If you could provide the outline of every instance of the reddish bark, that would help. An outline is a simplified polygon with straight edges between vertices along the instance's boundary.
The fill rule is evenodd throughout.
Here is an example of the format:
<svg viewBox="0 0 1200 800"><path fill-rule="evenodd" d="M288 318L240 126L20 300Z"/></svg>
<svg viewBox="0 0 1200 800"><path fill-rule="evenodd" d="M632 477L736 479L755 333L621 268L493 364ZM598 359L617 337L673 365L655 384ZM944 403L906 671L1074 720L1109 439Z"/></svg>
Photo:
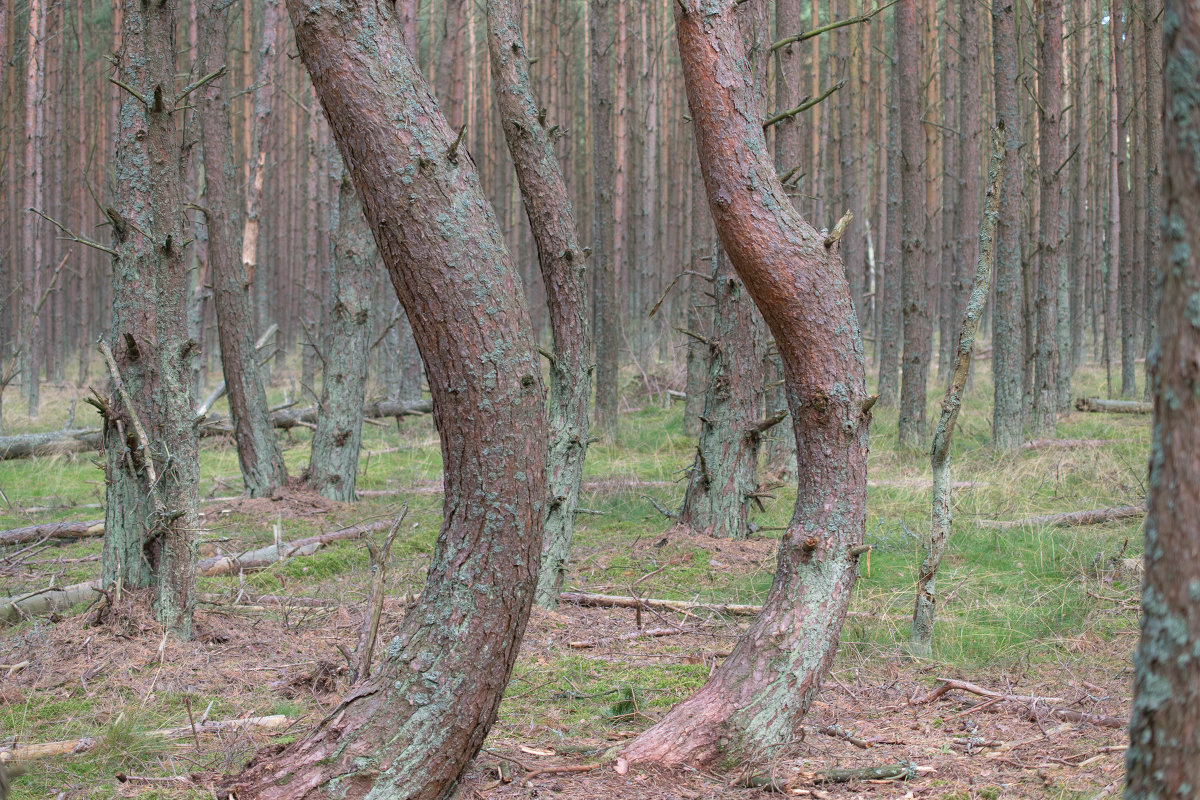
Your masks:
<svg viewBox="0 0 1200 800"><path fill-rule="evenodd" d="M801 467L794 516L781 542L776 575L762 613L704 687L631 743L623 755L631 761L672 765L713 762L732 750L755 750L788 741L808 709L835 651L857 570L857 548L863 536L869 410L864 409L866 397L861 337L838 254L795 210L779 182L762 131L758 95L735 15L736 1L683 0L675 5L676 30L699 155L711 209L725 250L779 344Z"/></svg>
<svg viewBox="0 0 1200 800"><path fill-rule="evenodd" d="M531 605L539 561L545 489L546 436L543 387L520 286L491 209L483 197L470 155L447 124L404 41L394 6L354 0L288 0L297 45L362 202L364 211L425 360L445 466L444 520L420 602L408 614L372 679L357 686L311 734L276 756L262 758L234 781L237 797L266 799L394 797L439 799L450 793L463 769L483 744L513 665Z"/></svg>

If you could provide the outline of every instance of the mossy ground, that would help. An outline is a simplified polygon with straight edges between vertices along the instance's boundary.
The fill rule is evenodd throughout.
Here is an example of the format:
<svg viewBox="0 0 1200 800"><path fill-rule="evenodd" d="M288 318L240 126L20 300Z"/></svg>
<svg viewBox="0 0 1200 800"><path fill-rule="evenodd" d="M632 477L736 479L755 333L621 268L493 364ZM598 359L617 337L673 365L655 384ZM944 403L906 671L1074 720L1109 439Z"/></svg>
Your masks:
<svg viewBox="0 0 1200 800"><path fill-rule="evenodd" d="M1121 777L1123 731L1027 720L1005 705L959 716L965 695L951 695L927 707L906 704L949 675L1014 693L1061 697L1084 712L1127 714L1130 658L1136 638L1141 521L1075 528L987 528L981 522L1143 502L1150 431L1148 417L1073 413L1060 420L1060 438L1104 440L1102 445L997 453L990 449L990 381L984 360L969 391L953 444L954 501L955 519L942 576L933 661L904 659L915 572L930 519L928 453L897 450L895 410L875 408L866 539L875 549L863 563L835 670L812 713L812 725L837 723L876 743L869 751L814 733L787 754L761 754L787 780L798 770L902 761L928 767L909 787L869 784L809 788L836 797L900 797L910 788L921 797L1090 797ZM283 713L301 720L285 736L301 733L347 688L342 647L353 647L369 580L369 559L361 542L343 542L254 575L202 579L200 591L226 598L284 594L329 600L326 609L242 610L223 603L200 605L197 642L166 642L150 620L133 614L119 626L87 628L81 608L57 618L32 620L0 631L0 746L89 737L100 743L89 752L37 761L13 784L16 797L209 797L180 783L117 783L115 773L149 777L235 770L255 748L278 738L249 732L195 742L146 739L141 731L188 724L188 710L212 720ZM579 763L641 729L700 684L736 639L745 619L643 613L645 628L684 626L688 634L634 640L635 612L564 607L555 612L536 611L488 749L531 766L566 760ZM619 440L590 448L582 506L593 513L579 515L569 589L691 600L759 604L771 583L775 532L790 519L795 490L780 486L754 521L768 532L744 545L670 530L647 496L670 508L681 499L695 441L683 432L680 402L666 408L638 393L641 383L630 379ZM208 502L201 553L240 551L272 542L276 523L287 540L394 513L402 501L411 509L393 551L382 637L398 623L407 593L419 591L440 522L440 451L428 417L364 427L358 488L370 493L354 506L293 501ZM0 529L49 520L101 518L103 474L87 455L0 462ZM750 791L732 788L741 766L719 776L595 772L538 778L532 788L494 781L503 759L485 752L471 770L460 796L531 796L540 789L568 797L725 797ZM0 596L88 580L98 575L99 541L85 540L0 554ZM62 428L76 387L47 387L39 419L30 423L15 390L4 399L6 433ZM240 488L235 450L227 440L203 442L201 495L235 496ZM282 436L290 474L301 475L308 459L308 433L299 429ZM1076 377L1076 395L1104 395L1101 373L1085 369ZM998 755L979 741L1017 742L1034 740ZM76 424L89 424L88 407L78 404ZM929 398L931 426L941 394ZM30 661L7 676L5 666Z"/></svg>

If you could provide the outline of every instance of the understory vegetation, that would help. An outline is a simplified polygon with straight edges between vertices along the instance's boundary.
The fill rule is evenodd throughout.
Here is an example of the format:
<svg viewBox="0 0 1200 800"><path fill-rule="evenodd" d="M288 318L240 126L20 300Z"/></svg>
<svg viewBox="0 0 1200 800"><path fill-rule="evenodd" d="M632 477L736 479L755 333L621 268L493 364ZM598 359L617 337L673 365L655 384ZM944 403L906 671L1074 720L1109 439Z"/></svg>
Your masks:
<svg viewBox="0 0 1200 800"><path fill-rule="evenodd" d="M460 797L598 796L619 782L622 797L752 797L744 785L758 774L777 774L796 793L835 797L901 797L910 789L926 798L1025 797L1092 798L1123 777L1122 730L1050 719L1030 720L1008 703L973 712L964 693L916 705L943 678L960 678L1003 693L1048 697L1087 713L1127 717L1137 624L1142 542L1140 518L1082 527L988 526L1035 515L1145 503L1150 424L1146 415L1072 413L1059 421L1058 436L1076 443L1004 454L992 450L990 362L984 360L972 380L952 448L955 520L941 575L932 661L904 658L917 568L929 529L930 477L928 453L898 449L896 410L876 408L871 434L866 542L874 549L862 559L837 662L807 723L814 728L787 753L761 753L753 764L729 763L722 774L673 777L611 768L523 777L548 765L581 764L638 731L699 687L748 621L700 607L687 613L562 605L553 613L536 608L495 728L459 792ZM91 737L76 753L35 760L13 783L13 797L210 797L208 790L169 777L237 771L257 747L303 735L349 687L348 661L365 611L372 561L362 540L339 542L251 574L200 578L195 642L167 638L148 613L133 609L116 625L90 627L86 606L9 626L0 637L0 748ZM790 518L796 489L759 472L769 496L751 515L758 532L749 542L707 538L677 528L654 507L678 508L696 443L682 428L682 405L631 372L617 442L591 446L566 591L712 603L760 604L771 584L777 534ZM300 490L267 499L242 499L236 450L227 439L205 439L201 455L201 557L248 550L395 515L405 502L409 510L392 550L377 658L422 580L441 520L441 456L430 416L364 426L356 504L337 504ZM0 528L102 517L103 473L89 454L0 462ZM98 577L100 538L12 546L0 556L0 595L12 596ZM10 433L63 428L80 389L46 387L39 419L28 423L20 401L5 404ZM819 784L802 776L833 767L908 764L911 784ZM206 735L200 722L285 714L286 725ZM309 430L281 434L289 474L300 475L308 461ZM1076 373L1077 395L1103 395L1104 375L1091 367ZM200 725L182 739L147 736L146 731ZM817 730L824 725L847 731L871 748ZM278 372L270 403L285 400ZM280 606L279 597L313 601Z"/></svg>

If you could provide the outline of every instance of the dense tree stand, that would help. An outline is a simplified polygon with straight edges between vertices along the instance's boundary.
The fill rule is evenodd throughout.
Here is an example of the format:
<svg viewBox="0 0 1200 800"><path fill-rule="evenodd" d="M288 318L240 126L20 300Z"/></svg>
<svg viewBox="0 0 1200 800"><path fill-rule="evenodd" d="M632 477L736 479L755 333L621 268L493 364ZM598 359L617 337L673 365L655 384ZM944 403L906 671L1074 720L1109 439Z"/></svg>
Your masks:
<svg viewBox="0 0 1200 800"><path fill-rule="evenodd" d="M778 343L798 448L798 495L793 517L780 545L776 575L761 613L703 688L632 742L623 755L630 761L668 766L710 763L732 752L752 754L790 740L804 716L835 653L862 550L866 487L867 434L870 418L860 332L835 243L822 237L795 212L779 181L764 138L755 84L737 22L737 1L682 0L675 4L676 30L699 157L714 218L724 248Z"/></svg>
<svg viewBox="0 0 1200 800"><path fill-rule="evenodd" d="M543 387L520 285L464 143L450 130L403 39L397 13L392 4L288 0L298 48L315 87L425 361L442 447L445 481L444 519L420 601L406 616L400 633L386 645L376 675L352 691L312 733L277 755L260 758L231 784L239 799L440 798L447 796L488 733L514 662L532 601L542 541L545 489L546 430Z"/></svg>

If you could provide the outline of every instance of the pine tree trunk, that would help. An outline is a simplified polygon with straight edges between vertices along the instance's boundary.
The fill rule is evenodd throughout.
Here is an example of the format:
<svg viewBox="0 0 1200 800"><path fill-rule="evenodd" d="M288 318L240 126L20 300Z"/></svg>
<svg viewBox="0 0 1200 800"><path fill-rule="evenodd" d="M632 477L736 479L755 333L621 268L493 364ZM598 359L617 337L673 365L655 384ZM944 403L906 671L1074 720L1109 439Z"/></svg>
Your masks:
<svg viewBox="0 0 1200 800"><path fill-rule="evenodd" d="M1038 54L1039 187L1038 248L1039 267L1036 298L1037 328L1032 428L1035 435L1052 436L1057 429L1059 352L1059 272L1065 264L1060 246L1063 221L1060 167L1064 160L1061 132L1062 0L1044 0Z"/></svg>
<svg viewBox="0 0 1200 800"><path fill-rule="evenodd" d="M597 433L611 441L615 440L618 427L618 387L619 321L616 302L616 260L614 248L614 190L615 182L613 116L612 55L615 41L612 18L612 6L617 0L589 0L590 50L590 95L592 135L593 191L592 263L593 279L593 329L595 333L596 381L595 417Z"/></svg>
<svg viewBox="0 0 1200 800"><path fill-rule="evenodd" d="M515 0L489 0L487 7L488 40L496 100L538 253L546 294L554 348L551 362L548 419L550 435L546 479L548 489L544 547L535 601L546 609L556 607L566 574L588 440L588 407L591 391L591 337L587 318L585 268L586 259L579 243L572 207L547 125L542 119L530 81L528 56L521 32L519 6Z"/></svg>
<svg viewBox="0 0 1200 800"><path fill-rule="evenodd" d="M204 196L208 249L223 371L245 493L252 498L273 495L287 480L286 470L269 416L269 408L258 367L246 273L241 261L240 220L230 114L228 78L221 77L213 80L197 91L205 171ZM209 76L224 67L228 48L227 33L228 7L223 0L202 0L198 13L200 76Z"/></svg>
<svg viewBox="0 0 1200 800"><path fill-rule="evenodd" d="M108 212L118 253L114 270L111 332L105 344L114 353L107 402L103 401L106 507L102 576L105 586L151 587L155 617L184 639L190 634L195 578L194 533L197 529L198 450L186 364L194 343L185 334L187 276L184 261L185 236L182 213L180 140L176 128L176 0L146 5L136 0L123 0L122 48L116 60L119 79L139 95L122 90L114 168L118 191Z"/></svg>
<svg viewBox="0 0 1200 800"><path fill-rule="evenodd" d="M1200 785L1200 653L1200 541L1195 534L1200 507L1200 376L1194 367L1200 358L1200 333L1196 325L1195 299L1200 289L1200 203L1195 188L1200 179L1200 99L1195 88L1200 84L1200 12L1194 3L1167 0L1165 14L1165 123L1163 289L1158 324L1160 343L1151 367L1155 402L1154 431L1150 471L1140 643L1136 655L1126 797L1132 800L1193 796Z"/></svg>
<svg viewBox="0 0 1200 800"><path fill-rule="evenodd" d="M258 254L261 225L261 204L266 171L267 147L275 93L277 46L280 24L280 0L263 0L262 31L253 95L253 127L246 185L245 208L241 239L241 259L246 280L254 294L255 329L263 331L267 326L267 296L268 276L266 271L258 269Z"/></svg>
<svg viewBox="0 0 1200 800"><path fill-rule="evenodd" d="M313 433L307 481L323 496L341 502L354 502L370 341L372 292L378 261L378 254L349 174L344 172L339 187L338 220L331 267L330 304L325 321L322 349L327 354L316 428Z"/></svg>
<svg viewBox="0 0 1200 800"><path fill-rule="evenodd" d="M748 513L757 491L757 466L759 443L763 430L759 428L762 405L765 338L759 313L725 253L718 246L713 257L712 287L715 298L712 332L708 345L708 383L697 451L678 521L700 533L723 538L744 539L749 536Z"/></svg>
<svg viewBox="0 0 1200 800"><path fill-rule="evenodd" d="M534 592L543 533L546 443L543 388L521 287L488 202L484 199L469 153L448 126L404 41L391 4L288 0L298 47L353 179L382 258L411 321L426 364L445 465L444 519L421 598L386 649L376 675L357 686L311 734L274 756L264 756L233 782L239 799L318 800L334 792L428 800L447 796L485 739L517 655Z"/></svg>
<svg viewBox="0 0 1200 800"><path fill-rule="evenodd" d="M1126 65L1127 31L1126 2L1113 2L1111 22L1115 79L1114 88L1117 98L1117 131L1118 187L1116 195L1119 199L1121 236L1120 240L1118 277L1120 312L1121 364L1121 397L1133 398L1136 388L1136 325L1133 287L1135 275L1133 242L1136 236L1133 225L1133 212L1130 188L1130 154L1127 142L1128 132L1127 120L1130 116Z"/></svg>
<svg viewBox="0 0 1200 800"><path fill-rule="evenodd" d="M713 249L712 224L704 187L703 177L697 164L691 175L692 198L690 260L688 283L688 300L686 318L687 329L695 333L701 333L702 307L708 305L705 293L711 284L711 260ZM707 347L694 336L686 336L686 394L684 418L684 432L694 436L700 433L709 366Z"/></svg>
<svg viewBox="0 0 1200 800"><path fill-rule="evenodd" d="M42 342L34 310L42 295L41 274L44 249L41 220L30 208L45 212L44 185L45 49L46 0L30 0L26 44L24 179L23 273L24 278L21 290L23 327L29 328L28 340L21 344L21 371L30 419L38 416L41 367L40 350Z"/></svg>
<svg viewBox="0 0 1200 800"><path fill-rule="evenodd" d="M761 614L705 686L630 744L623 754L629 761L671 765L712 762L733 751L762 752L791 739L835 653L857 569L857 553L863 534L866 481L867 429L869 422L861 339L837 251L824 246L822 237L796 213L778 180L762 131L756 80L743 66L747 57L735 15L737 1L684 0L674 5L676 30L700 161L718 234L748 293L755 299L781 350L801 468L794 516L782 540L775 578Z"/></svg>
<svg viewBox="0 0 1200 800"><path fill-rule="evenodd" d="M924 448L926 433L926 385L932 349L932 338L929 279L926 240L928 234L926 214L926 140L922 125L921 86L921 15L917 0L900 0L895 11L895 61L899 70L899 94L902 204L900 208L902 235L902 261L903 361L899 423L899 442L902 447L920 449Z"/></svg>
<svg viewBox="0 0 1200 800"><path fill-rule="evenodd" d="M1146 326L1142 352L1147 354L1147 372L1150 364L1149 355L1156 348L1158 307L1161 300L1160 276L1161 236L1162 173L1160 167L1163 160L1163 65L1161 44L1163 40L1162 18L1159 12L1161 5L1155 0L1144 0L1141 17L1144 28L1146 45L1145 50L1146 85L1144 153L1145 187L1144 259L1146 264L1145 301ZM1147 380L1145 397L1149 400L1151 388Z"/></svg>
<svg viewBox="0 0 1200 800"><path fill-rule="evenodd" d="M903 265L900 203L901 199L901 162L899 96L899 68L894 56L890 61L888 70L887 159L886 183L884 188L886 196L886 228L881 279L879 285L881 309L877 346L879 357L879 372L878 383L879 405L888 408L896 406L899 383L899 365L902 336L902 273Z"/></svg>
<svg viewBox="0 0 1200 800"><path fill-rule="evenodd" d="M1002 451L1013 451L1021 444L1023 421L1024 329L1023 301L1024 297L1021 256L1021 160L1018 153L1021 143L1021 122L1018 116L1018 53L1016 43L1016 20L1013 0L993 0L992 7L994 90L997 120L1004 123L1005 153L999 203L997 238L993 348L994 406L993 413L994 445Z"/></svg>

